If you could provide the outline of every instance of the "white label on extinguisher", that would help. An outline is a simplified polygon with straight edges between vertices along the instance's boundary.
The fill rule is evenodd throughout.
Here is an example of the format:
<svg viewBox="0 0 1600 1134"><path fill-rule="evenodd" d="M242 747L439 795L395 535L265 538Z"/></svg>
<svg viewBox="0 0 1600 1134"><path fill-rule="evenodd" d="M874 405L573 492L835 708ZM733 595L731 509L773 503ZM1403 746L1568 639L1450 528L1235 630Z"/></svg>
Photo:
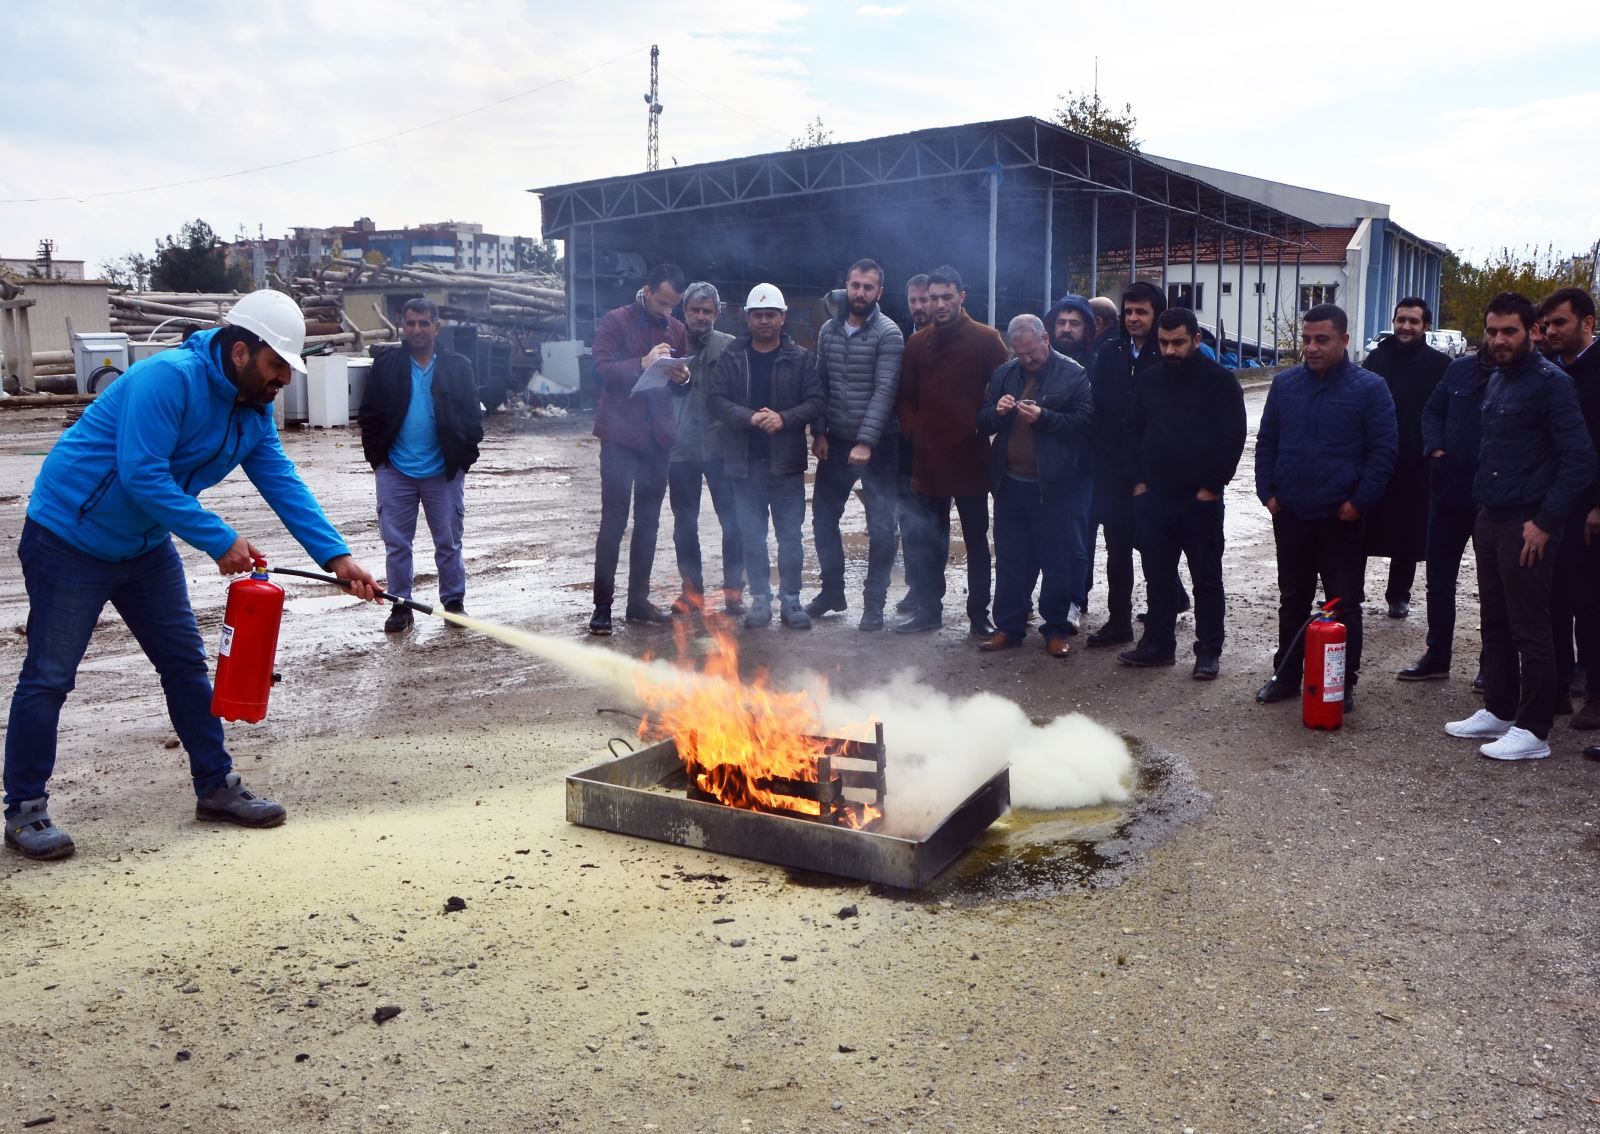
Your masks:
<svg viewBox="0 0 1600 1134"><path fill-rule="evenodd" d="M223 624L220 644L219 649L219 656L229 656L231 653L231 648L234 635L234 628L228 624Z"/></svg>
<svg viewBox="0 0 1600 1134"><path fill-rule="evenodd" d="M1344 697L1345 675L1345 657L1346 643L1327 643L1323 648L1323 665L1322 698L1324 702L1342 701Z"/></svg>

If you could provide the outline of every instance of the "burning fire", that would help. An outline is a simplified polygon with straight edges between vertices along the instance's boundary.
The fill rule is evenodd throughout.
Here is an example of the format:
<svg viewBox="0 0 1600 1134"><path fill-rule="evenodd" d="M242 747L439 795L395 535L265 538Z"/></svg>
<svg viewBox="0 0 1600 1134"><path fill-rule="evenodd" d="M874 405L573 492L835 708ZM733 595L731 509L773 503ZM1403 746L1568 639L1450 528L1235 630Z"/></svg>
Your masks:
<svg viewBox="0 0 1600 1134"><path fill-rule="evenodd" d="M740 677L737 642L723 619L709 613L704 617L713 645L694 680L662 680L654 666L640 669L635 685L646 710L639 735L658 733L671 737L693 785L726 805L745 809L822 816L823 803L798 792L817 791L820 757L829 756L828 740L817 736L821 722L816 698L810 693L772 690L763 669L747 684ZM861 826L877 818L880 810L853 800L840 817L851 826ZM685 618L675 623L679 668L693 671Z"/></svg>

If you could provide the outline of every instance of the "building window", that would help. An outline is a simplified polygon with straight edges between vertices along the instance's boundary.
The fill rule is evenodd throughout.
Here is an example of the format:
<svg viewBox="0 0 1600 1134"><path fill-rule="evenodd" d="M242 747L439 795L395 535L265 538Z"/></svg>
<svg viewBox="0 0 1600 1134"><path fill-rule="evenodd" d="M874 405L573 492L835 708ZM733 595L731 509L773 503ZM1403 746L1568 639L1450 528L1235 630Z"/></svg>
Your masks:
<svg viewBox="0 0 1600 1134"><path fill-rule="evenodd" d="M1221 283L1221 294L1224 296L1230 296L1232 293L1232 285L1231 281L1226 281Z"/></svg>
<svg viewBox="0 0 1600 1134"><path fill-rule="evenodd" d="M1261 296L1266 294L1266 287L1265 283L1261 281L1257 281L1254 285L1254 294Z"/></svg>
<svg viewBox="0 0 1600 1134"><path fill-rule="evenodd" d="M1327 303L1331 304L1337 302L1337 296L1338 284L1305 284L1300 287L1300 302L1299 309L1303 312L1319 304Z"/></svg>
<svg viewBox="0 0 1600 1134"><path fill-rule="evenodd" d="M1194 285L1173 283L1168 285L1168 306L1184 308L1195 311L1201 310L1203 306L1203 283Z"/></svg>

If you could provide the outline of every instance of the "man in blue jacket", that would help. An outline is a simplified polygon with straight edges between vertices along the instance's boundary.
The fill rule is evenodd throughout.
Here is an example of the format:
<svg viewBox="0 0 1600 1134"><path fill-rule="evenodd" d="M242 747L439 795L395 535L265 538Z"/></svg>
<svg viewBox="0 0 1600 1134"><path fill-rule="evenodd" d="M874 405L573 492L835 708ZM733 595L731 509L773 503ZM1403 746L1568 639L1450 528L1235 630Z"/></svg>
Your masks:
<svg viewBox="0 0 1600 1134"><path fill-rule="evenodd" d="M1338 617L1347 627L1344 708L1352 711L1362 652L1363 520L1384 493L1398 454L1398 432L1393 400L1382 378L1355 365L1348 357L1348 321L1344 310L1332 304L1318 304L1302 316L1302 364L1278 374L1270 388L1258 434L1255 464L1257 495L1272 515L1280 587L1279 638L1274 675L1257 693L1258 702L1271 703L1299 696L1304 658L1295 639L1312 606L1319 576L1326 598L1339 598Z"/></svg>
<svg viewBox="0 0 1600 1134"><path fill-rule="evenodd" d="M1496 366L1484 395L1480 454L1472 491L1479 508L1473 535L1480 599L1485 707L1444 727L1449 736L1487 740L1478 750L1483 756L1504 761L1536 760L1550 756L1548 738L1554 719L1558 693L1554 642L1551 632L1551 597L1558 551L1570 516L1585 513L1593 491L1596 457L1571 377L1534 351L1530 334L1536 320L1532 302L1516 293L1501 293L1486 307L1484 341Z"/></svg>
<svg viewBox="0 0 1600 1134"><path fill-rule="evenodd" d="M265 828L284 821L284 807L247 791L234 771L220 721L210 713L211 690L204 647L189 602L182 562L170 536L175 535L214 558L222 575L239 574L266 559L254 545L196 499L240 465L294 537L327 570L350 583L351 594L375 600L379 585L352 557L282 449L269 406L295 373L303 373L304 318L292 298L261 290L238 301L219 329L194 334L183 346L138 363L108 388L54 446L35 481L18 550L29 600L26 655L10 709L4 761L5 842L30 858L57 859L73 854L74 842L47 813L47 784L55 766L59 713L104 605L111 602L160 675L172 723L189 756L199 818Z"/></svg>

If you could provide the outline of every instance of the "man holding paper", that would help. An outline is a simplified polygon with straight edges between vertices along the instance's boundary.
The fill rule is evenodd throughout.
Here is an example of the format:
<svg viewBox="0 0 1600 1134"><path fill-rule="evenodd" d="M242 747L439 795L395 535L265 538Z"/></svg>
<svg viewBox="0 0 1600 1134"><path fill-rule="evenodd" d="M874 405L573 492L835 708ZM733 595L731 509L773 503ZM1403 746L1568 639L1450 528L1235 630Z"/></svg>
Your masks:
<svg viewBox="0 0 1600 1134"><path fill-rule="evenodd" d="M650 602L649 587L661 509L667 488L670 457L676 438L676 416L671 397L687 391L691 371L683 356L688 342L685 325L671 314L685 290L685 276L678 266L665 263L651 270L642 293L634 302L608 312L597 326L593 346L594 370L602 385L593 433L601 440L601 516L595 551L594 611L588 627L591 634L610 635L616 571L631 502L633 521L625 618L632 624L666 623L671 617Z"/></svg>

